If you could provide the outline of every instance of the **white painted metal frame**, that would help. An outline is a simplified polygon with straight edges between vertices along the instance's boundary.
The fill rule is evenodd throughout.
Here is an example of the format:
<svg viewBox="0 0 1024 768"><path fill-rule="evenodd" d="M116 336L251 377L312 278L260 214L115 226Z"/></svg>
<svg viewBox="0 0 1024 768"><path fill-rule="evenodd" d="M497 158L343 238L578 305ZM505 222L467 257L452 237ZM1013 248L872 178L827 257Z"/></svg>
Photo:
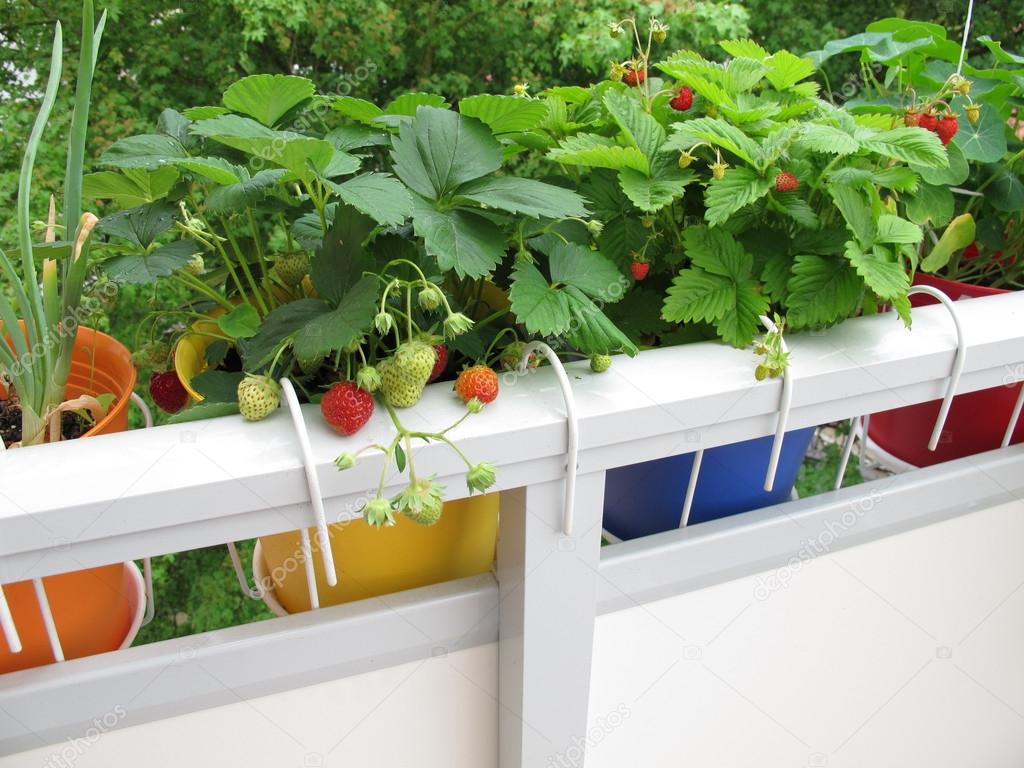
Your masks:
<svg viewBox="0 0 1024 768"><path fill-rule="evenodd" d="M425 646L500 641L501 767L543 765L551 743L566 743L585 729L593 623L597 612L676 593L740 571L753 572L792 554L788 547L806 535L799 527L787 533L794 516L832 515L865 485L600 550L600 513L605 469L771 434L777 426L782 382L753 385L751 353L709 343L645 352L636 359L617 358L610 372L594 376L581 363L567 366L578 422L579 471L572 536L564 533L568 435L562 388L552 367L521 377L478 417L466 421L453 436L466 450L497 464L499 490L513 491L504 498L496 586L486 577L260 623L0 677L0 706L22 714L29 731L57 740L151 670L167 668L122 726L222 703L228 693L199 684L183 649L215 666L246 695L273 692L433 653ZM295 449L294 427L283 413L253 425L234 417L90 439L88 452L68 443L5 453L0 459L0 582L41 577L52 573L308 527L311 508L305 465ZM917 308L912 333L883 316L856 319L823 333L791 337L790 345L800 361L800 387L793 391L788 428L794 429L943 397L958 348L943 307ZM1024 483L1024 450L1019 446L886 480L878 490L902 501L866 518L849 539L913 528L1005 494L1018 497ZM971 340L958 391L970 391L1018 381L1024 358L1024 293L966 301L956 309ZM351 443L329 431L306 407L310 463L322 490L326 521L350 518L380 474L382 457L370 454L345 473L337 472L332 459L348 447L379 441L392 429L386 417L375 417ZM432 386L406 422L426 426L452 420L463 408L446 386ZM463 465L433 444L420 448L416 462L450 488L462 484ZM0 751L23 749L38 737L22 728L0 726ZM410 616L431 629L428 642L393 629ZM46 483L45 466L53 460L66 467L65 483ZM254 664L260 653L278 661Z"/></svg>

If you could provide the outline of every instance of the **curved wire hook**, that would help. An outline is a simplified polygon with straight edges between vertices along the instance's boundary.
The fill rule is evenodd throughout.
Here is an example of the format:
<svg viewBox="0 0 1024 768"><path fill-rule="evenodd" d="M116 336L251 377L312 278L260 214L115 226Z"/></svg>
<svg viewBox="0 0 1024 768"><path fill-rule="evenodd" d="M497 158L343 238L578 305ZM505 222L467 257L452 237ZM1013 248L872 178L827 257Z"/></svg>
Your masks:
<svg viewBox="0 0 1024 768"><path fill-rule="evenodd" d="M769 493L773 490L790 410L792 399L792 380L790 372L791 366L787 365L783 373L782 389L777 423L764 485L764 490ZM768 332L777 332L777 326L768 316L760 316L761 320ZM784 337L780 337L781 350L788 355L789 349Z"/></svg>
<svg viewBox="0 0 1024 768"><path fill-rule="evenodd" d="M912 286L907 295L920 294L929 295L938 300L947 309L953 320L957 338L957 351L946 392L928 444L928 449L932 451L936 450L946 420L965 364L967 350L962 326L953 301L943 292L930 286L920 285Z"/></svg>
<svg viewBox="0 0 1024 768"><path fill-rule="evenodd" d="M518 368L519 375L526 374L530 356L537 351L543 354L554 370L559 383L566 408L567 419L568 441L565 494L563 514L563 534L568 537L573 534L575 490L578 465L578 455L579 429L574 396L565 368L555 352L545 342L531 341L525 347Z"/></svg>
<svg viewBox="0 0 1024 768"><path fill-rule="evenodd" d="M337 583L337 575L327 525L321 490L312 453L308 432L302 414L298 399L290 379L283 377L280 381L300 445L305 473L315 519L327 584L334 587ZM302 531L303 553L306 558L307 577L312 575L311 551L308 533L304 527ZM311 599L315 590L315 579L310 579Z"/></svg>

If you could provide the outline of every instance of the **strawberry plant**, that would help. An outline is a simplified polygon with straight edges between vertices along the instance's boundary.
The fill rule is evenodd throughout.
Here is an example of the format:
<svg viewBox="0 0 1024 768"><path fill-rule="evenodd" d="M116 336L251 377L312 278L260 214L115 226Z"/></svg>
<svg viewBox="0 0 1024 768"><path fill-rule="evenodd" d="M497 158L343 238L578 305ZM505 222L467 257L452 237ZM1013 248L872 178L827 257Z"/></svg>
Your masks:
<svg viewBox="0 0 1024 768"><path fill-rule="evenodd" d="M169 279L195 291L190 306L158 311L145 329L177 324L180 346L204 338L205 369L187 382L204 400L171 418L178 421L237 412L254 421L269 416L281 403L276 379L288 374L304 398L319 403L331 427L351 435L368 419L375 395L394 422L397 438L385 452L411 474L408 491L388 508L431 523L438 490L413 472L410 443L417 439L446 441L447 429L431 434L407 431L397 412L418 403L428 382L465 368L455 389L472 413L498 397L497 376L489 365L535 335L582 357L637 348L607 317L602 307L621 298L623 281L613 263L590 245L595 230L585 199L566 185L509 174L505 161L520 149L515 139L551 119L551 105L529 97L486 95L463 99L455 112L438 95L403 94L382 107L349 96L317 97L310 81L298 77L252 76L228 88L220 105L163 114L160 133L128 138L112 145L100 161L118 169L91 176L90 191L134 206L104 221L107 275L124 283ZM470 489L483 490L487 472L477 471ZM392 518L373 509L366 516L378 525Z"/></svg>
<svg viewBox="0 0 1024 768"><path fill-rule="evenodd" d="M959 41L950 40L941 26L886 18L869 26L864 33L832 42L810 56L819 64L837 55L857 55L866 74L862 92L844 105L852 114L882 114L897 122L936 134L947 147L950 163L945 169L913 167L921 183L897 196L900 213L926 229L929 236L922 242L920 268L955 280L1000 288L1021 288L1024 274L1024 141L1020 131L1019 114L1024 102L1024 56L1005 50L1000 43L985 35L977 39L985 53L963 61Z"/></svg>
<svg viewBox="0 0 1024 768"><path fill-rule="evenodd" d="M722 42L729 59L724 65L685 49L649 66L666 77L647 76L646 90L611 80L583 89L554 88L540 96L558 104L564 119L519 141L545 151L544 157L575 182L603 225L596 244L632 279L633 289L611 314L639 340L670 342L706 336L709 331L736 347L748 346L758 332L760 315L779 313L791 329L819 327L892 303L909 324L908 272L916 267L923 228L899 213L895 196L918 188L921 171L939 173L948 167L948 156L938 135L898 125L882 112L853 115L820 99L813 61L782 51L771 54L749 40ZM655 291L664 292L660 317L643 308L658 299ZM647 47L635 59L643 65L651 58Z"/></svg>

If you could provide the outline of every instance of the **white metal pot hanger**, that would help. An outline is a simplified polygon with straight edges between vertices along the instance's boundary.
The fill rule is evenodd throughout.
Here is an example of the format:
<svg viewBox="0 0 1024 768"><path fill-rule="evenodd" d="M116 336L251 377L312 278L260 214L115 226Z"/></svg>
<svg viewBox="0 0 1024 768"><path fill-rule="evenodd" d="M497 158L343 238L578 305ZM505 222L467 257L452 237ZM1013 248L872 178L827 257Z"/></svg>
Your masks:
<svg viewBox="0 0 1024 768"><path fill-rule="evenodd" d="M284 400L290 415L299 444L306 482L309 493L327 584L334 587L338 581L329 535L321 490L309 438L308 430L303 417L300 403L290 379L286 377L280 379ZM310 602L311 610L317 610L320 606L313 561L312 545L307 526L299 528L300 545ZM255 587L250 587L234 542L228 542L227 546L234 571L243 594L252 599L261 599L264 594L264 585L257 583Z"/></svg>
<svg viewBox="0 0 1024 768"><path fill-rule="evenodd" d="M548 360L556 374L561 390L566 409L568 439L564 505L562 527L564 536L572 536L574 517L575 490L578 467L579 426L575 400L566 370L557 355L546 343L539 341L531 341L525 347L517 370L521 376L526 373L531 355L540 352Z"/></svg>
<svg viewBox="0 0 1024 768"><path fill-rule="evenodd" d="M924 285L917 285L910 288L907 295L925 294L937 299L947 310L953 321L957 343L956 353L946 389L928 444L928 451L935 451L939 443L952 402L955 396L966 360L967 346L963 329L955 304L945 293L933 287ZM844 444L834 485L835 490L840 488L852 450L853 441L857 433L861 433L862 449L866 440L869 415L851 418L849 425L849 433ZM1024 387L1019 397L1002 445L1008 445L1010 437L1024 401Z"/></svg>
<svg viewBox="0 0 1024 768"><path fill-rule="evenodd" d="M65 656L43 580L40 576L32 580L35 593L51 650L56 662L65 662ZM0 584L0 626L11 654L21 653L23 646L1 584ZM144 576L145 611L140 626L145 626L153 620L155 613L155 602L152 577L151 558L143 558ZM146 403L140 396L133 392L130 396L130 400L142 413L144 420L144 428L151 428L154 423L151 411ZM0 450L4 445L0 440Z"/></svg>

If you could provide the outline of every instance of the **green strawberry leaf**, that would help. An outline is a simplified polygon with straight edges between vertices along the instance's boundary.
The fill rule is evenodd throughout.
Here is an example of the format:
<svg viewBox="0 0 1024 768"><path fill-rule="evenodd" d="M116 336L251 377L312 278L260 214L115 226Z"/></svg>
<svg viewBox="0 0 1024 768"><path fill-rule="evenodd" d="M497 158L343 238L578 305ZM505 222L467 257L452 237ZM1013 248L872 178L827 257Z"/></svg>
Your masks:
<svg viewBox="0 0 1024 768"><path fill-rule="evenodd" d="M173 166L163 166L154 171L150 171L144 168L126 168L122 172L104 171L85 175L83 179L83 194L86 198L110 200L123 208L137 207L164 198L178 180L180 174Z"/></svg>
<svg viewBox="0 0 1024 768"><path fill-rule="evenodd" d="M154 170L173 161L188 157L188 154L180 142L172 137L161 134L131 136L118 140L104 151L99 160L99 164L123 168L143 168Z"/></svg>
<svg viewBox="0 0 1024 768"><path fill-rule="evenodd" d="M692 267L679 272L674 279L663 302L662 317L669 322L678 323L704 322L715 323L723 317L736 302L736 294L735 283L727 277L710 273L698 267Z"/></svg>
<svg viewBox="0 0 1024 768"><path fill-rule="evenodd" d="M294 336L294 351L297 358L302 359L322 358L347 346L361 337L370 328L377 309L378 285L374 277L363 277L342 298L335 309L317 316L305 325Z"/></svg>
<svg viewBox="0 0 1024 768"><path fill-rule="evenodd" d="M419 198L414 200L413 224L416 234L424 239L424 245L428 254L436 259L440 270L453 271L460 277L481 277L493 271L505 255L505 239L499 227L487 218L471 211L456 209L442 212L435 209L425 200Z"/></svg>
<svg viewBox="0 0 1024 768"><path fill-rule="evenodd" d="M310 279L319 296L332 304L337 304L361 279L364 270L369 268L370 262L364 243L375 228L375 221L351 207L339 205L335 210L330 228L321 246L310 259Z"/></svg>
<svg viewBox="0 0 1024 768"><path fill-rule="evenodd" d="M246 370L256 372L270 363L279 345L286 339L317 318L330 312L332 307L325 301L306 298L284 304L271 312L265 317L256 336L249 340L240 348Z"/></svg>
<svg viewBox="0 0 1024 768"><path fill-rule="evenodd" d="M585 354L609 354L621 350L630 356L636 356L639 351L633 342L619 329L615 325L593 301L575 286L567 286L564 291L568 301L568 306L571 317L570 324L571 332L568 337L570 343Z"/></svg>
<svg viewBox="0 0 1024 768"><path fill-rule="evenodd" d="M643 109L638 100L632 93L621 91L609 90L604 96L604 104L609 113L624 135L628 144L640 150L649 160L653 159L665 140L665 131L656 119Z"/></svg>
<svg viewBox="0 0 1024 768"><path fill-rule="evenodd" d="M492 176L466 183L457 190L457 196L483 206L534 217L556 218L583 217L588 213L583 198L571 190L532 179L509 176Z"/></svg>
<svg viewBox="0 0 1024 768"><path fill-rule="evenodd" d="M602 168L615 170L632 169L646 176L650 174L650 164L644 153L635 147L624 147L616 144L610 139L592 134L582 134L563 139L556 148L549 151L547 157L554 162L569 165L580 165L595 168Z"/></svg>
<svg viewBox="0 0 1024 768"><path fill-rule="evenodd" d="M686 229L683 236L685 249L693 264L709 273L730 278L735 282L741 282L750 276L753 266L753 258L733 236L723 229L703 226L693 226Z"/></svg>
<svg viewBox="0 0 1024 768"><path fill-rule="evenodd" d="M200 247L194 240L178 240L153 250L144 255L128 255L111 258L102 263L102 269L109 278L116 282L131 284L154 284L159 278L169 276L185 265L194 254L200 252Z"/></svg>
<svg viewBox="0 0 1024 768"><path fill-rule="evenodd" d="M565 292L551 285L534 265L525 261L519 261L513 271L509 295L512 309L518 321L524 325L529 333L544 336L558 336L569 330L571 321L568 298Z"/></svg>
<svg viewBox="0 0 1024 768"><path fill-rule="evenodd" d="M639 210L651 213L657 212L677 199L683 196L686 186L697 178L691 171L679 172L671 177L659 178L651 178L629 167L620 171L618 177L623 192Z"/></svg>
<svg viewBox="0 0 1024 768"><path fill-rule="evenodd" d="M346 203L385 226L393 226L401 224L412 214L412 198L406 187L388 174L380 173L367 173L352 178L340 184L332 184L332 189Z"/></svg>
<svg viewBox="0 0 1024 768"><path fill-rule="evenodd" d="M876 233L875 242L897 244L908 244L915 245L923 240L923 231L920 226L894 215L883 214L878 217L876 225Z"/></svg>
<svg viewBox="0 0 1024 768"><path fill-rule="evenodd" d="M598 252L579 244L558 242L548 252L551 277L554 282L575 287L586 295L606 303L619 301L625 293L628 283L613 262Z"/></svg>
<svg viewBox="0 0 1024 768"><path fill-rule="evenodd" d="M844 255L867 285L879 298L890 301L901 296L905 297L910 285L909 277L901 265L886 258L887 254L877 246L870 251L865 251L856 241L849 241Z"/></svg>
<svg viewBox="0 0 1024 768"><path fill-rule="evenodd" d="M794 328L816 327L836 323L852 315L858 306L862 290L862 282L848 260L841 257L826 257L814 255L800 255L795 258L788 284L787 303L787 319Z"/></svg>
<svg viewBox="0 0 1024 768"><path fill-rule="evenodd" d="M206 370L193 377L190 383L191 387L204 398L203 403L237 403L237 387L246 375L242 372L232 372L221 370Z"/></svg>
<svg viewBox="0 0 1024 768"><path fill-rule="evenodd" d="M398 136L393 138L391 151L396 175L412 190L429 199L439 200L456 191L460 185L498 170L502 163L501 147L485 124L446 109L420 105L413 120L400 127Z"/></svg>
<svg viewBox="0 0 1024 768"><path fill-rule="evenodd" d="M273 126L285 115L311 99L316 91L313 81L298 76L259 74L243 78L230 86L223 95L224 106L236 112L240 112L254 118L266 126Z"/></svg>
<svg viewBox="0 0 1024 768"><path fill-rule="evenodd" d="M488 125L495 135L528 131L536 127L547 115L548 105L542 100L505 95L482 94L461 99L458 106L460 113L469 117L473 117Z"/></svg>
<svg viewBox="0 0 1024 768"><path fill-rule="evenodd" d="M286 175L287 171L281 168L274 168L261 170L253 176L238 183L214 189L207 199L207 209L210 213L223 214L237 212L269 195L276 184Z"/></svg>
<svg viewBox="0 0 1024 768"><path fill-rule="evenodd" d="M705 198L706 205L705 218L712 227L726 222L732 214L764 197L771 191L773 184L772 180L762 178L753 170L743 167L728 170L723 179L714 179L708 185Z"/></svg>
<svg viewBox="0 0 1024 768"><path fill-rule="evenodd" d="M255 308L248 304L240 304L228 313L217 318L217 325L224 334L234 339L251 338L258 333L260 326L260 319L259 314Z"/></svg>
<svg viewBox="0 0 1024 768"><path fill-rule="evenodd" d="M946 168L949 164L948 156L945 148L936 134L916 127L898 127L885 131L871 133L861 141L861 147L884 156L925 167L938 168Z"/></svg>

